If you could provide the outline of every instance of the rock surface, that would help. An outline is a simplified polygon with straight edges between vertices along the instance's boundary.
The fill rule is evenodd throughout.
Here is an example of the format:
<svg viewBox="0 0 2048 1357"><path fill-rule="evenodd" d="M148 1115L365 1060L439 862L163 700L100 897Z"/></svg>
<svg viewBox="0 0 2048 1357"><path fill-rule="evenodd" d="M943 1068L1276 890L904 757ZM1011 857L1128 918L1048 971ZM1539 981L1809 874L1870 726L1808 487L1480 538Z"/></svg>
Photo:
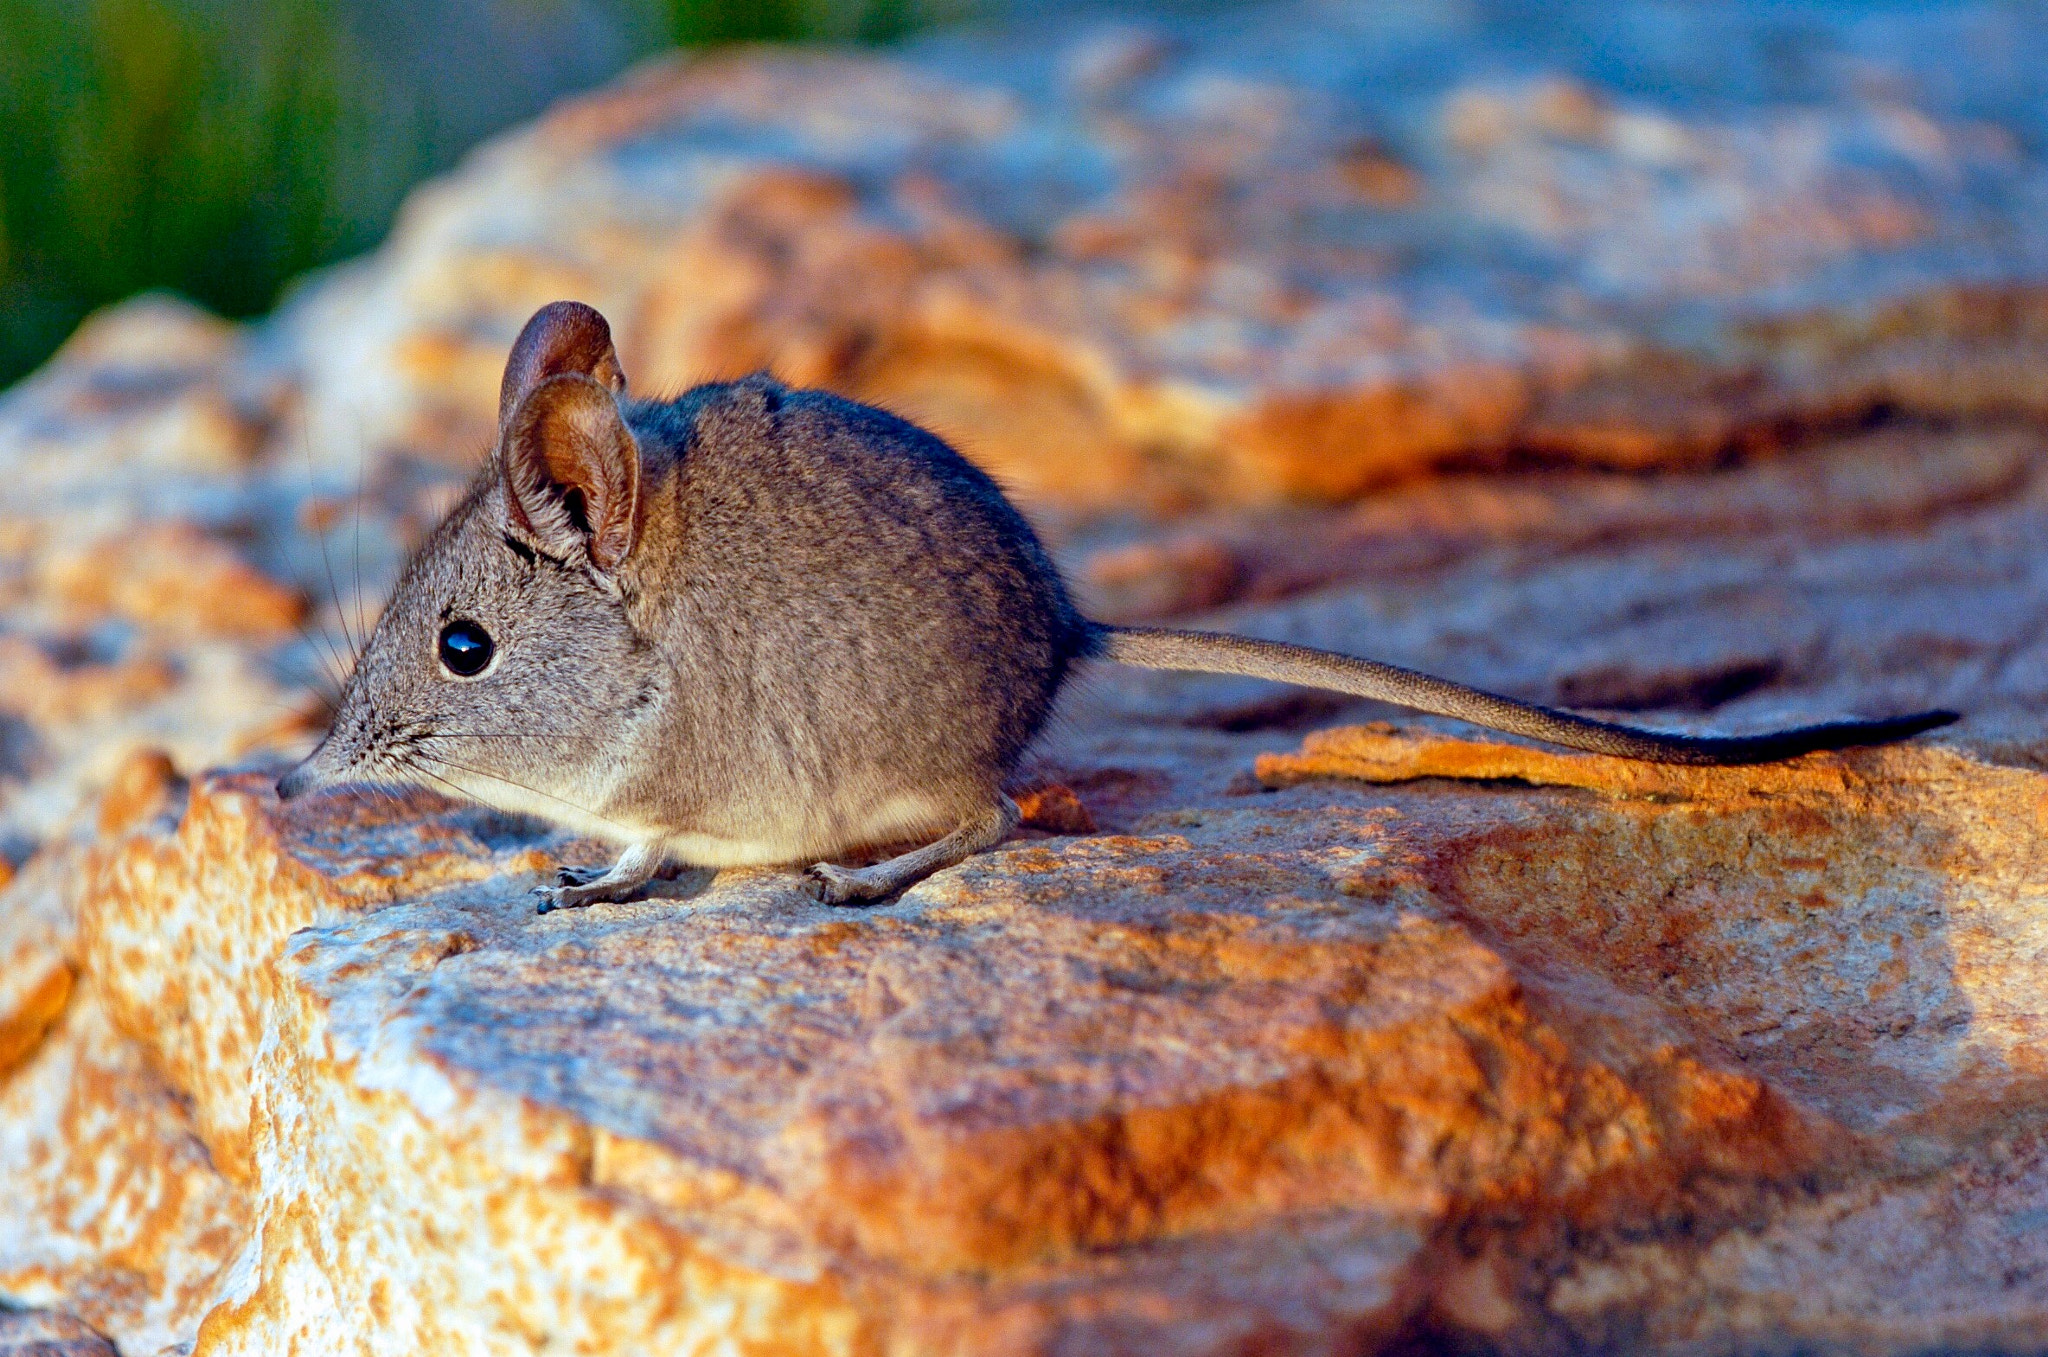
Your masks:
<svg viewBox="0 0 2048 1357"><path fill-rule="evenodd" d="M1509 17L1324 6L936 38L889 58L762 52L654 66L495 145L415 199L391 242L246 331L154 298L97 317L0 411L0 1353L1359 1353L1391 1349L1911 1352L2048 1350L2048 854L2048 410L2043 401L2048 26L2012 6L1787 15L1762 5ZM1746 770L1671 770L1544 750L1339 699L1229 679L1104 671L1085 677L1018 788L1028 826L1008 843L869 912L824 910L780 871L683 872L642 902L536 918L525 889L600 846L421 793L278 804L268 791L397 567L487 442L502 350L532 307L565 294L605 307L641 391L764 364L926 417L1017 486L1099 616L1175 617L1381 657L1531 697L1717 730L1944 704L1968 715L1933 739Z"/></svg>

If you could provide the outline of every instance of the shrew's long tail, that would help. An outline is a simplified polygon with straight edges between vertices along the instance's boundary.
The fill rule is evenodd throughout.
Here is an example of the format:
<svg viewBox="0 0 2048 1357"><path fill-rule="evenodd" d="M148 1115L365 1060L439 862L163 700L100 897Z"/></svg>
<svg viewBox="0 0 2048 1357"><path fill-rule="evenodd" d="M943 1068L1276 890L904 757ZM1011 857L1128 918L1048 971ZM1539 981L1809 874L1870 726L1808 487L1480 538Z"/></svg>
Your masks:
<svg viewBox="0 0 2048 1357"><path fill-rule="evenodd" d="M1199 631L1091 625L1088 653L1138 667L1249 676L1379 700L1574 749L1646 761L1700 765L1739 765L1776 761L1812 751L1891 742L1956 721L1959 714L1941 709L1881 720L1847 720L1745 736L1696 736L1658 732L1605 722L1504 697L1397 666L1294 645Z"/></svg>

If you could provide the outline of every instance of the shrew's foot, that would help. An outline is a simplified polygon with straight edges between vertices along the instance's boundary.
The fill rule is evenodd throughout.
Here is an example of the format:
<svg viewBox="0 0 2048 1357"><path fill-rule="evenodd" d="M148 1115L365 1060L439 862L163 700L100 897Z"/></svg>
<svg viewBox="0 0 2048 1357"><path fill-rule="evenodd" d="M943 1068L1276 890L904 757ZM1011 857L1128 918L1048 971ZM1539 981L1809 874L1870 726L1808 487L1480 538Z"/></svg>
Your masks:
<svg viewBox="0 0 2048 1357"><path fill-rule="evenodd" d="M813 895L825 905L864 905L887 899L934 873L1001 842L1020 822L1019 810L1008 797L998 797L992 803L965 818L954 831L933 843L861 869L849 869L821 862L806 869L805 876Z"/></svg>
<svg viewBox="0 0 2048 1357"><path fill-rule="evenodd" d="M598 903L623 902L637 897L657 872L661 859L650 845L638 844L628 848L613 866L602 870L574 867L558 868L556 885L534 887L532 893L537 899L536 913L544 915L559 909L579 908Z"/></svg>
<svg viewBox="0 0 2048 1357"><path fill-rule="evenodd" d="M855 870L821 862L808 867L803 873L805 888L819 903L830 906L856 906L870 904L881 898L887 891L875 891L873 881L865 876L865 869Z"/></svg>

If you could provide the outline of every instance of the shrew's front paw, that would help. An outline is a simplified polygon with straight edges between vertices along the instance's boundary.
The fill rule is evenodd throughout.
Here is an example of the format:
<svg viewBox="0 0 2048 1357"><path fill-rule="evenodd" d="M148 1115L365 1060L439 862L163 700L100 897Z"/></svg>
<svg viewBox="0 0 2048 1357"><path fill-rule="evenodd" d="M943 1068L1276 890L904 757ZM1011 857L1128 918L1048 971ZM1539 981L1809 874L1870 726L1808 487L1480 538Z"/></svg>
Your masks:
<svg viewBox="0 0 2048 1357"><path fill-rule="evenodd" d="M555 885L536 886L530 893L537 899L536 913L544 915L559 909L574 908L593 903L595 898L585 889L607 876L609 869L601 867L565 866L557 868Z"/></svg>
<svg viewBox="0 0 2048 1357"><path fill-rule="evenodd" d="M584 884L534 887L531 893L537 898L536 914L544 915L557 910L586 907L598 903L614 903L631 899L641 891L646 882L617 881L601 876Z"/></svg>
<svg viewBox="0 0 2048 1357"><path fill-rule="evenodd" d="M581 902L568 898L574 893L571 886L535 886L530 893L536 898L536 914L544 915L559 909L574 907Z"/></svg>
<svg viewBox="0 0 2048 1357"><path fill-rule="evenodd" d="M568 866L558 868L556 885L536 887L532 893L538 898L537 913L544 914L560 909L581 907L600 902L621 902L638 898L656 874L661 862L660 855L647 844L630 846L608 870Z"/></svg>

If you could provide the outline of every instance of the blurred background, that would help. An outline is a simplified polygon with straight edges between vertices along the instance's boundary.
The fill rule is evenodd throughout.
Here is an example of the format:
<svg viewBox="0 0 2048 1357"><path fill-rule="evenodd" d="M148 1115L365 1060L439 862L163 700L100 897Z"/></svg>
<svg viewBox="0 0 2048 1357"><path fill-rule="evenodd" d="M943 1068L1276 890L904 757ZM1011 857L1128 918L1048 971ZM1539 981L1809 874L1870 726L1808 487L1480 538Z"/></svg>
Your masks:
<svg viewBox="0 0 2048 1357"><path fill-rule="evenodd" d="M425 5L396 0L0 0L0 355L0 387L39 364L91 309L146 289L171 289L220 313L241 318L267 311L293 276L375 245L409 186L447 168L476 141L661 49L770 39L887 45L931 24L989 10L976 0L441 0Z"/></svg>

